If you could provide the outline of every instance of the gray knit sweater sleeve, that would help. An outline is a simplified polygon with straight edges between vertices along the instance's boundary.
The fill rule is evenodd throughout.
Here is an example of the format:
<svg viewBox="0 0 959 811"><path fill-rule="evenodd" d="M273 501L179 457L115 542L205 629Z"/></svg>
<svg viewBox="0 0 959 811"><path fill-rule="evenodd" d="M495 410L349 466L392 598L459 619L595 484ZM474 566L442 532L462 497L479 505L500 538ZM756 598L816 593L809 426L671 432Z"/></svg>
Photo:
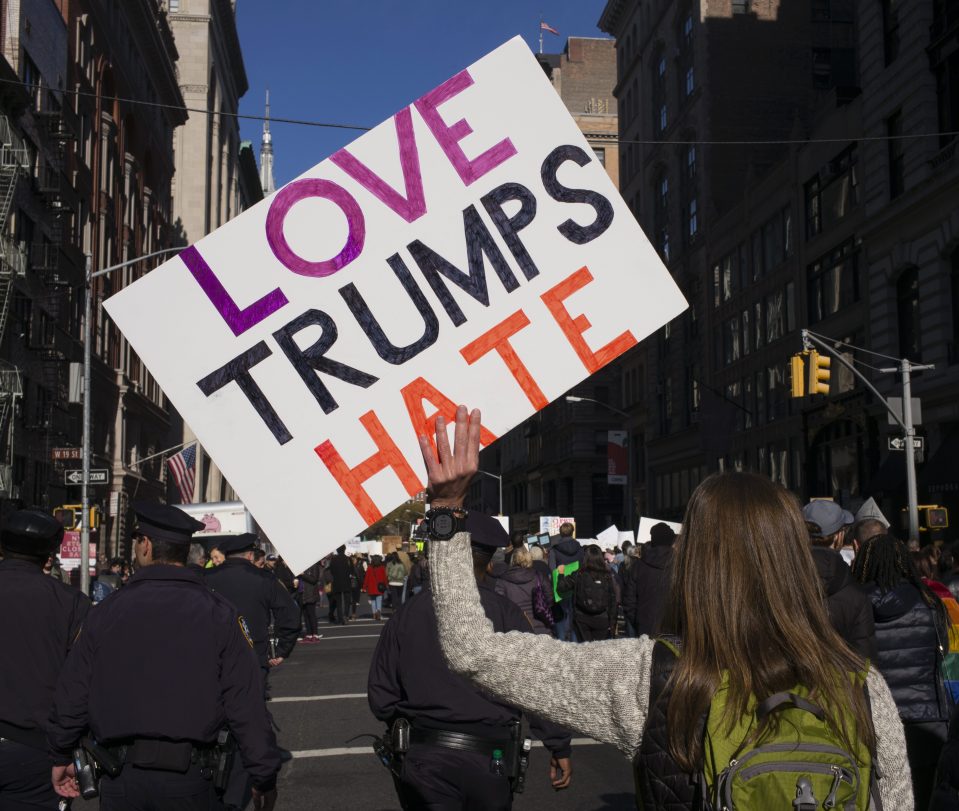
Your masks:
<svg viewBox="0 0 959 811"><path fill-rule="evenodd" d="M640 745L647 717L653 641L646 637L576 644L558 641L546 636L519 632L495 633L482 607L474 579L468 534L461 533L448 542L432 542L429 549L431 581L441 645L450 667L507 702L605 743L611 743L631 758ZM914 805L902 723L888 687L877 670L871 670L867 680L877 741L877 757L881 772L880 793L885 811L913 811Z"/></svg>
<svg viewBox="0 0 959 811"><path fill-rule="evenodd" d="M448 542L432 542L429 549L431 582L441 644L450 667L510 704L620 749L626 756L632 756L641 742L647 714L652 643L648 637L577 644L562 642L547 636L520 632L496 633L481 604L475 582L468 535L460 533Z"/></svg>
<svg viewBox="0 0 959 811"><path fill-rule="evenodd" d="M884 811L913 811L914 803L910 770L908 761L903 727L897 708L887 684L877 669L870 669L867 679L867 683L877 743L877 758L881 776L880 791Z"/></svg>

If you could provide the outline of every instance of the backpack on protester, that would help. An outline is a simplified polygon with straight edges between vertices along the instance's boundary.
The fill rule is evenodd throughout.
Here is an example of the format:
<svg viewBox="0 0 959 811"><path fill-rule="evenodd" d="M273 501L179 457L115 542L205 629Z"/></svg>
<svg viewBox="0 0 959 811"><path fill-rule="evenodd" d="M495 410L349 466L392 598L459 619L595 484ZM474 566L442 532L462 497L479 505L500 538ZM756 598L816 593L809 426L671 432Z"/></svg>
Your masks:
<svg viewBox="0 0 959 811"><path fill-rule="evenodd" d="M761 702L751 697L745 714L729 729L724 717L727 699L727 685L725 675L704 717L703 742L704 770L694 778L699 784L698 796L703 802L692 807L707 811L818 811L825 808L840 811L883 811L878 788L878 768L868 748L857 739L849 747L826 721L826 713L802 685L770 696ZM663 672L670 673L680 653L678 638L657 638L653 653ZM850 709L843 707L841 713L846 729L855 730L855 721ZM854 675L865 691L866 672ZM650 692L650 707L663 696ZM760 737L760 723L772 719Z"/></svg>
<svg viewBox="0 0 959 811"><path fill-rule="evenodd" d="M531 600L531 605L533 616L551 630L555 627L556 621L550 599L541 577L537 575L536 580L532 589Z"/></svg>
<svg viewBox="0 0 959 811"><path fill-rule="evenodd" d="M595 573L581 569L576 581L574 591L574 602L575 608L585 614L597 615L608 612L610 605L610 590L611 586L608 573Z"/></svg>

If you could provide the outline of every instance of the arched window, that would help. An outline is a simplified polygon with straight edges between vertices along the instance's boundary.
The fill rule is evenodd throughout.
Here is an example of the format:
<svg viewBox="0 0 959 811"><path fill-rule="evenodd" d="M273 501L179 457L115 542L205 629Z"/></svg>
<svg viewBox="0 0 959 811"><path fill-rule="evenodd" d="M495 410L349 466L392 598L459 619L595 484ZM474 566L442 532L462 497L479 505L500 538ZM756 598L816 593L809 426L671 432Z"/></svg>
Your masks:
<svg viewBox="0 0 959 811"><path fill-rule="evenodd" d="M667 61L664 48L660 45L655 52L652 64L652 113L654 125L654 131L657 137L662 135L668 127L669 119L667 103Z"/></svg>

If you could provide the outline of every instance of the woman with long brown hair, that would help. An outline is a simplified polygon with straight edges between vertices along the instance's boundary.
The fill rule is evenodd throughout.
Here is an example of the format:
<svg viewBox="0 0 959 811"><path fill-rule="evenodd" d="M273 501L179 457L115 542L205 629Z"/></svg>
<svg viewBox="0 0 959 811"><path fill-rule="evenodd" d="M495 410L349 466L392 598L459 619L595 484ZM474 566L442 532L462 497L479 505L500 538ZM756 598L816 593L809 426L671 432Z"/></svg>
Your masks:
<svg viewBox="0 0 959 811"><path fill-rule="evenodd" d="M573 645L532 634L494 634L473 588L465 588L471 568L468 533L458 533L451 541L431 543L431 578L440 639L450 666L500 698L616 747L633 760L643 807L658 807L670 803L650 783L704 772L703 719L720 687L725 691L724 725L731 730L748 710L763 718L755 703L802 686L822 709L823 721L853 752L867 750L878 766L878 790L885 808L907 811L913 807L902 725L883 676L871 668L866 677L868 697L856 675L866 671L866 663L846 646L830 625L808 544L806 527L793 495L767 479L747 474L722 474L709 477L693 492L676 546L665 625L681 639L681 653L651 709L650 692L653 686L654 641L645 637ZM480 414L458 408L452 451L442 417L436 420L436 453L427 437L419 437L429 478L432 507L460 508L478 462ZM580 698L571 705L561 699L572 689ZM529 682L543 685L539 691L526 691ZM757 722L763 732L776 721ZM646 738L647 726L660 734Z"/></svg>

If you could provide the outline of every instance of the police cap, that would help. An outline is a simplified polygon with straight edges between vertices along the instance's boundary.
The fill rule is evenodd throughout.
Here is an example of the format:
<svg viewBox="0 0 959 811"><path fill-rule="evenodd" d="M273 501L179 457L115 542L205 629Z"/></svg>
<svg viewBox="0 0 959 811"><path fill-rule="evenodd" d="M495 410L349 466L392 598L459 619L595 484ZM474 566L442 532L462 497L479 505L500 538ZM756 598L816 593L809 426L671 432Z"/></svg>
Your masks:
<svg viewBox="0 0 959 811"><path fill-rule="evenodd" d="M497 519L491 516L475 511L469 511L464 523L464 529L471 534L471 544L479 546L497 548L509 546L509 535Z"/></svg>
<svg viewBox="0 0 959 811"><path fill-rule="evenodd" d="M224 537L217 540L216 547L226 556L237 554L253 550L257 546L258 538L256 534L252 533L243 533L233 536Z"/></svg>
<svg viewBox="0 0 959 811"><path fill-rule="evenodd" d="M0 545L6 551L29 555L46 556L56 552L60 545L64 531L63 525L51 515L37 510L18 510L8 516L0 533Z"/></svg>
<svg viewBox="0 0 959 811"><path fill-rule="evenodd" d="M194 519L176 507L172 506L141 501L133 504L137 519L134 533L145 535L152 540L163 541L176 544L190 544L194 533L204 529L204 524Z"/></svg>

